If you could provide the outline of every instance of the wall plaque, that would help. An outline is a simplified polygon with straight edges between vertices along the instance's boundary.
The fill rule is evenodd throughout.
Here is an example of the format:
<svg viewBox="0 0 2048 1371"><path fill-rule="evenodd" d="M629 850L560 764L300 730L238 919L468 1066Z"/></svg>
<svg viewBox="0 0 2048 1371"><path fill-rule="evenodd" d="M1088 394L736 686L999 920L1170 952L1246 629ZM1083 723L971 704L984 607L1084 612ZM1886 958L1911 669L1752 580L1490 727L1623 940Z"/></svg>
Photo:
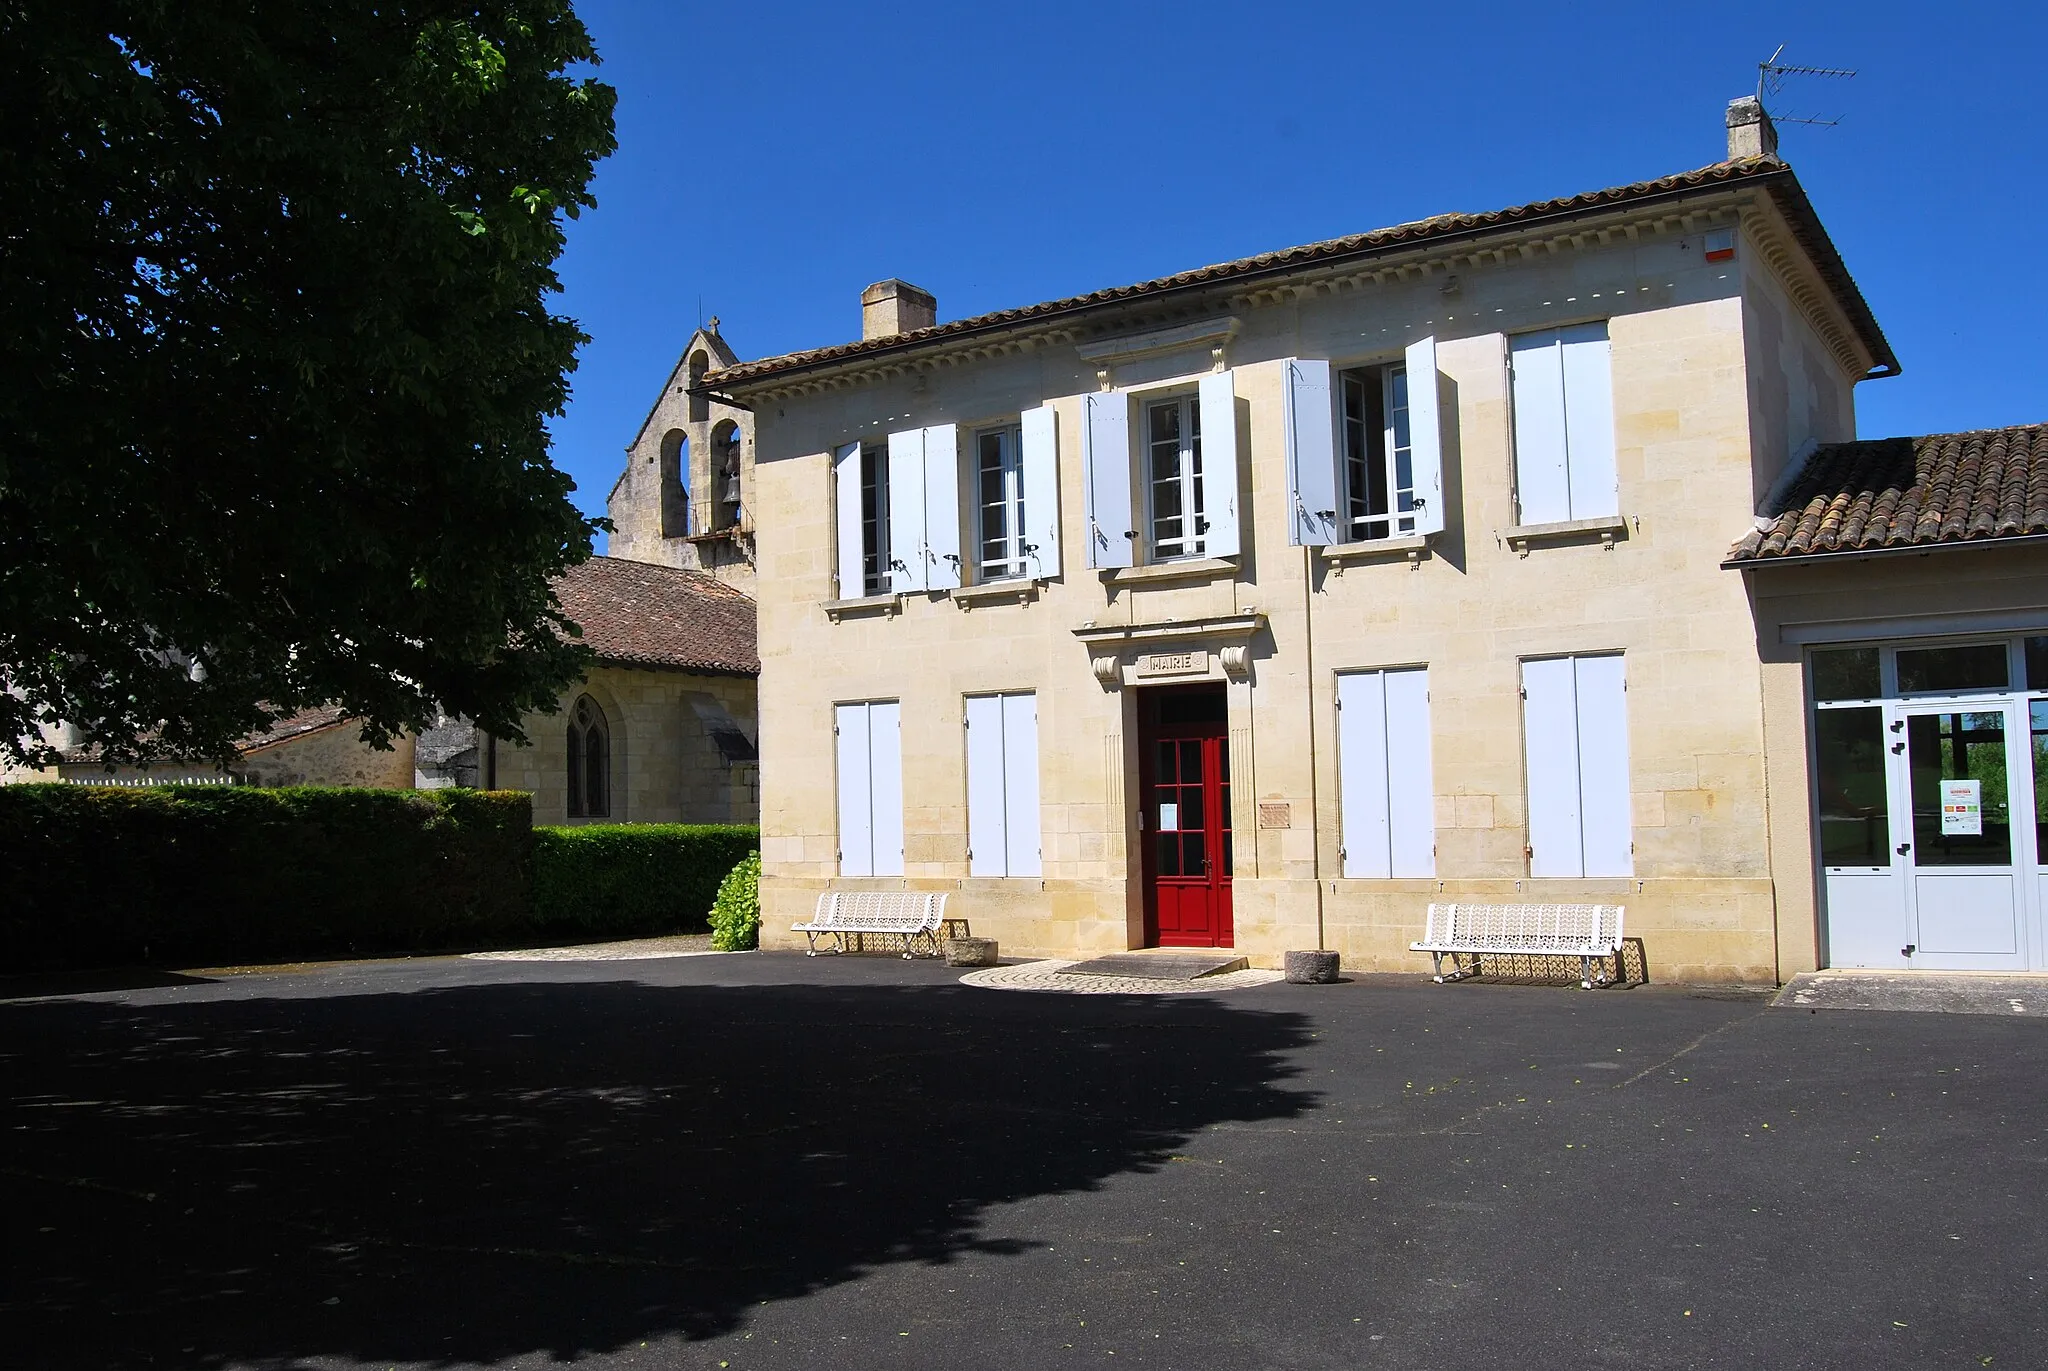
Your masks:
<svg viewBox="0 0 2048 1371"><path fill-rule="evenodd" d="M1291 804L1283 802L1259 802L1258 807L1258 820L1260 829L1291 829Z"/></svg>
<svg viewBox="0 0 2048 1371"><path fill-rule="evenodd" d="M1139 679L1207 674L1210 668L1207 649L1174 651L1150 651L1139 654L1136 663L1136 674Z"/></svg>

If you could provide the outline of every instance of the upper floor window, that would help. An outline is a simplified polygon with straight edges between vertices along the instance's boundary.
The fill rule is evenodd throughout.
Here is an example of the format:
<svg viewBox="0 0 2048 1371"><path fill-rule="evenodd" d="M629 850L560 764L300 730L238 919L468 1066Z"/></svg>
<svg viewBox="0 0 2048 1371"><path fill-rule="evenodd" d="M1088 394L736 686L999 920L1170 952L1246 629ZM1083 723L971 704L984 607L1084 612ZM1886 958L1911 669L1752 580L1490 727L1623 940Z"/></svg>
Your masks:
<svg viewBox="0 0 2048 1371"><path fill-rule="evenodd" d="M1431 534L1446 528L1442 432L1435 339L1431 335L1408 346L1398 361L1334 372L1328 360L1291 358L1286 364L1286 452L1291 545L1327 545Z"/></svg>
<svg viewBox="0 0 2048 1371"><path fill-rule="evenodd" d="M1146 478L1149 503L1149 550L1154 560L1201 556L1207 528L1201 433L1201 410L1192 395L1146 404Z"/></svg>
<svg viewBox="0 0 2048 1371"><path fill-rule="evenodd" d="M1415 470L1406 368L1398 365L1343 372L1341 379L1344 441L1344 516L1342 542L1373 540L1416 532Z"/></svg>
<svg viewBox="0 0 2048 1371"><path fill-rule="evenodd" d="M1608 327L1604 322L1518 335L1509 339L1519 520L1526 525L1611 516L1619 513L1613 423L1613 404Z"/></svg>
<svg viewBox="0 0 2048 1371"><path fill-rule="evenodd" d="M1088 565L1102 569L1134 566L1135 562L1236 556L1240 551L1238 416L1233 374L1226 370L1202 377L1193 394L1106 392L1083 396L1082 431L1087 500Z"/></svg>
<svg viewBox="0 0 2048 1371"><path fill-rule="evenodd" d="M859 511L860 595L882 594L891 589L890 497L889 480L890 453L886 447L871 444L862 446L859 453Z"/></svg>
<svg viewBox="0 0 2048 1371"><path fill-rule="evenodd" d="M1024 411L1018 423L976 432L963 457L958 427L951 423L890 433L885 443L848 443L836 448L833 459L838 554L837 581L841 599L910 591L941 592L961 587L970 563L983 581L1011 576L1051 577L1059 572L1059 510L1055 415L1050 405ZM963 528L963 499L969 512Z"/></svg>
<svg viewBox="0 0 2048 1371"><path fill-rule="evenodd" d="M579 697L572 709L566 730L566 812L569 817L600 818L609 816L610 759L608 722L602 710L587 694Z"/></svg>
<svg viewBox="0 0 2048 1371"><path fill-rule="evenodd" d="M1025 516L1022 429L1016 426L983 430L976 434L978 546L978 579L985 582L1024 576L1029 573Z"/></svg>

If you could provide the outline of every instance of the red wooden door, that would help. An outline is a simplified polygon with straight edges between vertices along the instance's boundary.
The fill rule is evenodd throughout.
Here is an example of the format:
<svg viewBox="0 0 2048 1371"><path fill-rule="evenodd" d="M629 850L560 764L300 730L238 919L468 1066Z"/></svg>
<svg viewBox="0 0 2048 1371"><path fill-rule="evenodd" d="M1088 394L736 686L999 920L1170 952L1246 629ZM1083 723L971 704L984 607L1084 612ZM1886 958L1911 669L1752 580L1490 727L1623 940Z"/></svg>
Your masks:
<svg viewBox="0 0 2048 1371"><path fill-rule="evenodd" d="M1148 705L1141 772L1144 840L1143 870L1147 945L1209 947L1232 945L1230 791L1228 736L1221 687L1161 692Z"/></svg>

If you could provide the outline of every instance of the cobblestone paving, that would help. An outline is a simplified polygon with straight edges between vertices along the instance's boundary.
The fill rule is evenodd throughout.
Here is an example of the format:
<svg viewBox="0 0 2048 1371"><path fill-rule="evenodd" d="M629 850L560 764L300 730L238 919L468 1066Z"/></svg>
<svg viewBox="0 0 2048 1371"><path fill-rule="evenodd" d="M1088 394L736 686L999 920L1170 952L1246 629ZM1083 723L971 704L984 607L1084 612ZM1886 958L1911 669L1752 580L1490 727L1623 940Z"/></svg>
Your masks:
<svg viewBox="0 0 2048 1371"><path fill-rule="evenodd" d="M983 988L1089 994L1185 994L1206 993L1267 984L1284 979L1283 971L1250 969L1187 980L1062 974L1076 962L1072 960L1046 960L1010 966L988 968L967 973L960 978L962 984Z"/></svg>

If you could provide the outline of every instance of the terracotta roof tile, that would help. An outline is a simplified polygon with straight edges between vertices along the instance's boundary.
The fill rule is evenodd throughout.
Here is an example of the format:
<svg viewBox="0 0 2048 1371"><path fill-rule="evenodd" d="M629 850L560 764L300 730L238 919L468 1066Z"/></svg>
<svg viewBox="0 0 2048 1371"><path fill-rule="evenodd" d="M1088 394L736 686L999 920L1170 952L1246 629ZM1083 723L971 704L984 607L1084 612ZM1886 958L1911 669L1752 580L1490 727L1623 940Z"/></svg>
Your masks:
<svg viewBox="0 0 2048 1371"><path fill-rule="evenodd" d="M1772 189L1801 243L1851 319L1882 371L1897 372L1898 364L1867 305L1786 164L1775 158L1748 158L1724 162L1680 174L1478 214L1453 213L1205 267L1145 282L953 321L907 333L749 361L709 372L707 385L721 389L883 352L906 349L1212 283L1282 272L1432 241L1735 183L1762 182Z"/></svg>
<svg viewBox="0 0 2048 1371"><path fill-rule="evenodd" d="M1769 525L1752 531L1730 551L1730 563L1756 563L1775 559L1981 541L2048 533L2048 424L1925 436L1841 443L1817 448L1777 509L1766 513Z"/></svg>
<svg viewBox="0 0 2048 1371"><path fill-rule="evenodd" d="M582 629L582 640L593 648L601 661L622 665L662 667L718 674L758 675L760 667L756 635L756 611L753 599L705 573L607 557L595 557L569 570L555 585L563 611Z"/></svg>

